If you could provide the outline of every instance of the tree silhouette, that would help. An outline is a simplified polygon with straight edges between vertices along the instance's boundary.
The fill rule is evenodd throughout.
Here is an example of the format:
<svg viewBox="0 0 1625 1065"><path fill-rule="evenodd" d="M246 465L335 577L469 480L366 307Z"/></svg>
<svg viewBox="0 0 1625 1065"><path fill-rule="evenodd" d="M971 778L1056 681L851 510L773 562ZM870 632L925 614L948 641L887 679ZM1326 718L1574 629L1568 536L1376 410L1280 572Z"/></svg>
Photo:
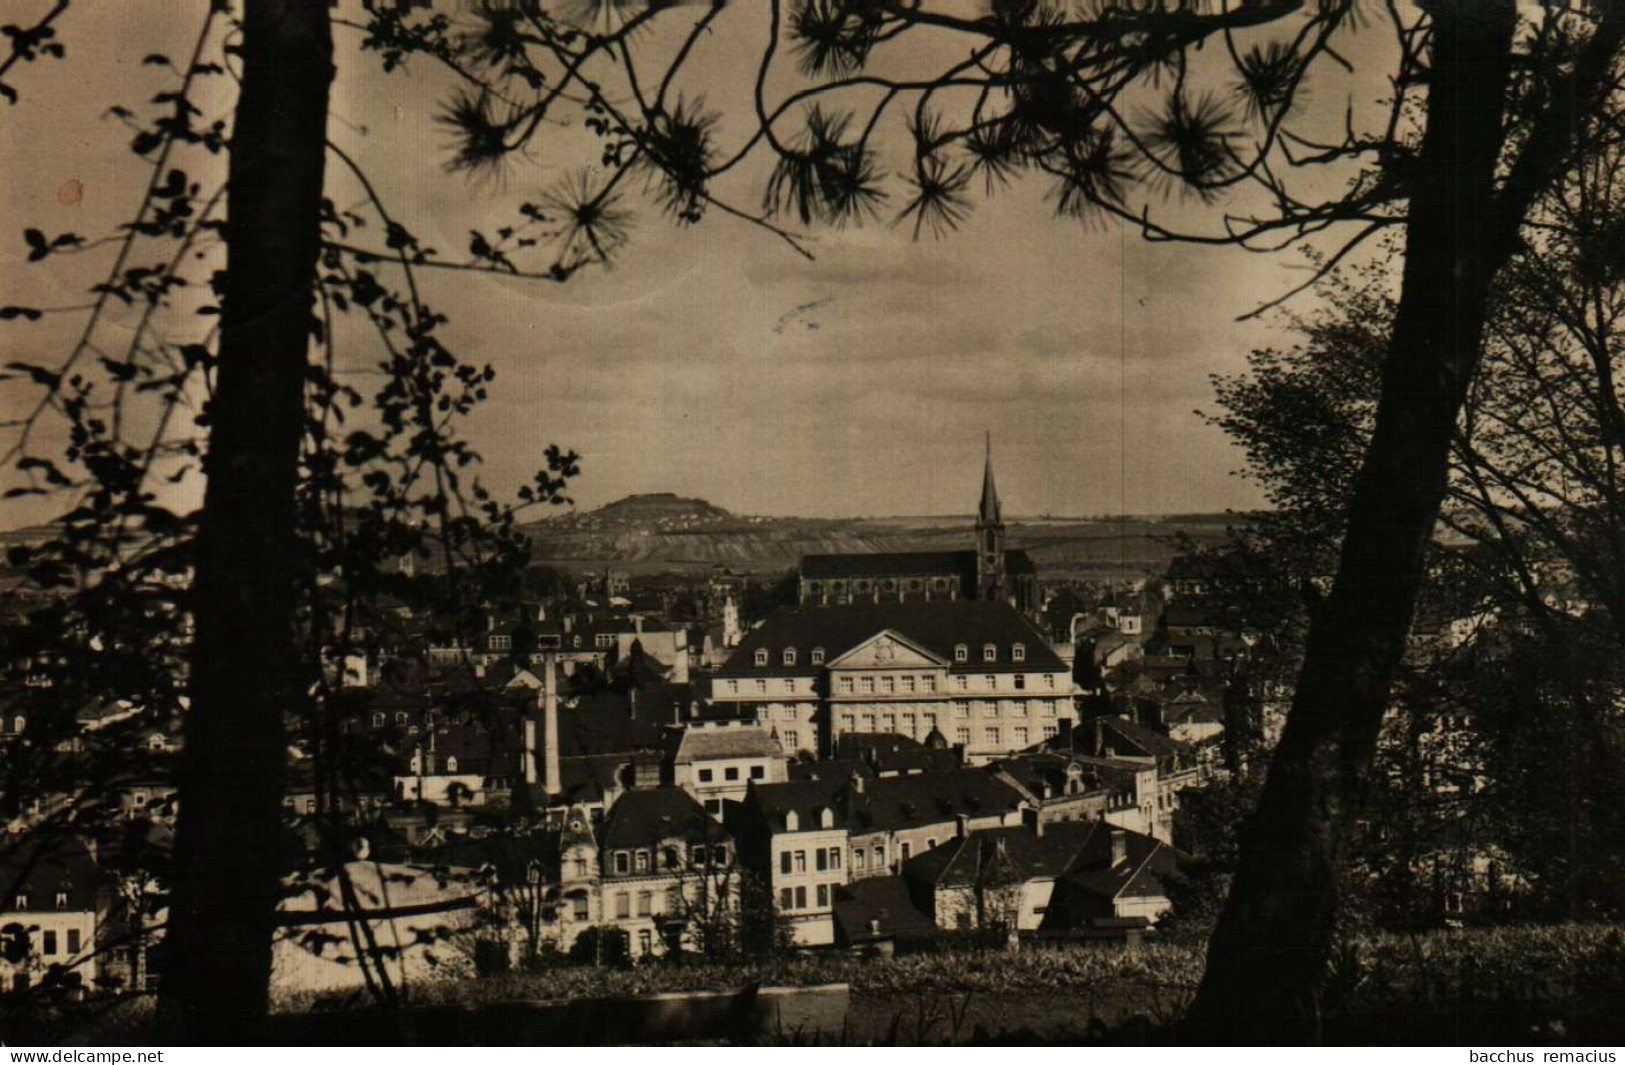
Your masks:
<svg viewBox="0 0 1625 1065"><path fill-rule="evenodd" d="M447 320L421 297L417 270L447 266L387 210L362 168L325 137L333 58L328 7L281 0L246 0L240 12L222 1L208 5L187 58L147 55L141 65L171 82L143 108L110 107L150 174L131 219L103 238L24 230L31 263L69 255L111 255L89 305L4 308L1 318L27 324L57 314L83 317L77 341L57 359L10 363L8 378L38 392L23 416L7 425L8 496L61 498L64 511L45 540L10 553L43 597L22 636L26 739L6 746L6 804L48 802L30 832L103 833L119 813L119 792L150 760L136 742L144 728L184 720L182 763L152 770L180 787L160 1013L171 1037L188 1043L252 1040L265 1014L275 907L303 879L334 877L346 908L362 908L347 872L350 821L391 750L353 728L368 719L369 694L349 688L337 663L385 651L372 600L386 591L435 616L461 621L497 589L512 589L526 559L513 519L526 507L559 500L577 457L554 447L515 503L500 502L471 476L478 457L458 435L457 423L487 398L492 371L460 361L436 336ZM317 861L296 861L289 850L282 801L291 746L316 780ZM367 324L376 337L380 386L369 394L348 385L337 372L335 320L348 314ZM200 461L206 495L196 515L170 509L162 488L198 475ZM330 198L331 162L366 194L361 210L340 210ZM360 961L384 957L369 920L350 920ZM82 713L92 703L111 705L110 724L86 740ZM394 561L405 556L439 572L422 582L404 578ZM368 984L387 1001L396 991L379 965ZM514 240L552 231L539 213ZM557 261L543 277L561 282L578 266ZM133 328L109 320L115 305L132 309ZM205 92L215 81L236 83L236 93ZM375 252L351 243L376 230ZM392 280L375 273L384 258L399 272ZM503 253L489 247L469 253L494 262Z"/></svg>

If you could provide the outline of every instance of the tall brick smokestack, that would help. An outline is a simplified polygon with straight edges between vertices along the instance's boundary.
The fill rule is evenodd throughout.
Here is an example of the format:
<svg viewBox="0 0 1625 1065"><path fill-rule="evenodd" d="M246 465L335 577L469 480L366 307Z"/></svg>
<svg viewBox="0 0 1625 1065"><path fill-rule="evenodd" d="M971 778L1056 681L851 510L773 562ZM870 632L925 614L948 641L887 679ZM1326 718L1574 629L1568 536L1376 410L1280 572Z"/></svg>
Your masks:
<svg viewBox="0 0 1625 1065"><path fill-rule="evenodd" d="M552 654L543 655L541 674L542 687L536 696L541 719L540 727L541 735L538 743L538 724L535 716L529 715L524 719L522 739L524 778L527 785L533 787L538 784L538 762L542 762L540 770L542 791L548 796L557 795L561 789L559 765L558 716L556 681L556 660Z"/></svg>
<svg viewBox="0 0 1625 1065"><path fill-rule="evenodd" d="M543 725L543 789L548 796L558 795L562 790L560 769L556 659L552 654L544 657L544 667L542 695Z"/></svg>

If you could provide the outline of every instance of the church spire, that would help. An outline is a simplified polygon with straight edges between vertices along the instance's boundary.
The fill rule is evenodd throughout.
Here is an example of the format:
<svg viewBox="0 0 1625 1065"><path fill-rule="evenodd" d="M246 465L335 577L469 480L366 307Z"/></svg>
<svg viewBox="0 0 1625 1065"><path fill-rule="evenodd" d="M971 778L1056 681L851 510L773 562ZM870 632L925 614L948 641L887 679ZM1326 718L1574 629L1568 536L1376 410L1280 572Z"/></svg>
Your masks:
<svg viewBox="0 0 1625 1065"><path fill-rule="evenodd" d="M978 526L996 526L1002 524L1001 508L995 484L991 455L991 435L989 430L986 437L986 450L984 472L984 479L978 517Z"/></svg>
<svg viewBox="0 0 1625 1065"><path fill-rule="evenodd" d="M977 552L976 557L977 583L977 597L991 601L1005 601L1008 597L1005 566L1004 531L1001 508L995 484L991 456L991 436L989 432L987 438L983 488L976 525Z"/></svg>

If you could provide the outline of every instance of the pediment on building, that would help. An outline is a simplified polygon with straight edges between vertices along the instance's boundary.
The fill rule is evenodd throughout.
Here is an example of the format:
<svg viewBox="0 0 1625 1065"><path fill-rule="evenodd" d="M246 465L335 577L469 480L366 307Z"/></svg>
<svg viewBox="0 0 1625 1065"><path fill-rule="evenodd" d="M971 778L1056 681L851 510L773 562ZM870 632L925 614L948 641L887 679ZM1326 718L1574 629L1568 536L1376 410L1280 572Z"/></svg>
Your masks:
<svg viewBox="0 0 1625 1065"><path fill-rule="evenodd" d="M830 662L829 668L926 668L947 666L947 661L893 630L883 630Z"/></svg>

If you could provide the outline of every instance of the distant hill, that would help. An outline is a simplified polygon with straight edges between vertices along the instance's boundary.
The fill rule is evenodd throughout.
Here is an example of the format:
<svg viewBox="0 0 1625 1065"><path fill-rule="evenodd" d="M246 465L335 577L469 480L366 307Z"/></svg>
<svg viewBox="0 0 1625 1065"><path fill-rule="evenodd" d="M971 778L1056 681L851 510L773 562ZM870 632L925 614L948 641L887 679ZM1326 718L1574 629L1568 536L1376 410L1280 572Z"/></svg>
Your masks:
<svg viewBox="0 0 1625 1065"><path fill-rule="evenodd" d="M558 528L605 528L614 526L680 528L724 522L732 518L730 512L702 499L681 497L669 492L630 495L591 511L569 513L542 519L538 524Z"/></svg>
<svg viewBox="0 0 1625 1065"><path fill-rule="evenodd" d="M524 526L534 561L573 570L613 567L639 572L726 567L738 572L781 572L797 565L803 554L966 549L972 546L973 516L824 519L736 515L704 500L680 497L669 492L629 496L596 509L550 517ZM1180 533L1208 542L1223 536L1226 523L1220 515L1182 515L1175 518L1051 518L1009 519L1009 546L1026 548L1044 573L1086 576L1107 573L1160 573L1174 552L1170 541Z"/></svg>

